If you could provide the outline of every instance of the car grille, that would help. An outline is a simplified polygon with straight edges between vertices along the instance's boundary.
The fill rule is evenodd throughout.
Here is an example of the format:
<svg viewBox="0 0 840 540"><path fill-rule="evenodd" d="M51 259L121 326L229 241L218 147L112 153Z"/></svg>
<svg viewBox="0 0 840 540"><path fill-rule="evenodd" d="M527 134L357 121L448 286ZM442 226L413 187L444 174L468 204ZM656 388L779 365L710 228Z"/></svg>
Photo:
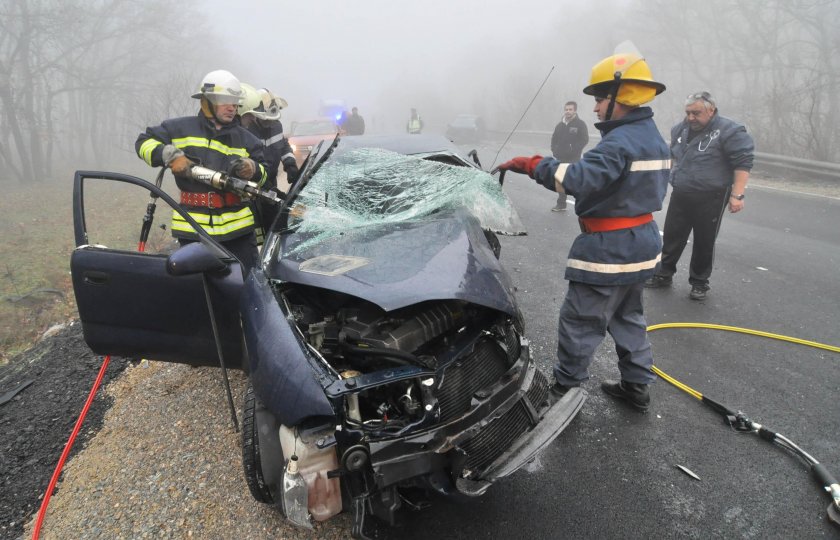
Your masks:
<svg viewBox="0 0 840 540"><path fill-rule="evenodd" d="M521 351L520 340L512 325L508 325L506 329L505 341L511 361L514 362L519 358Z"/></svg>
<svg viewBox="0 0 840 540"><path fill-rule="evenodd" d="M465 473L472 476L490 464L506 450L523 434L531 427L530 417L522 400L520 401L501 417L493 422L471 439L462 445L462 449L466 452L467 456L465 467Z"/></svg>
<svg viewBox="0 0 840 540"><path fill-rule="evenodd" d="M533 381L531 386L528 390L526 395L528 399L533 406L535 410L539 411L540 407L546 402L548 396L549 388L548 382L545 376L540 371L536 371L534 375Z"/></svg>
<svg viewBox="0 0 840 540"><path fill-rule="evenodd" d="M445 423L464 414L469 410L473 396L477 391L487 387L498 381L509 369L509 361L503 349L490 339L483 339L477 343L473 352L447 366L441 386L438 390L437 395L441 412L440 422Z"/></svg>
<svg viewBox="0 0 840 540"><path fill-rule="evenodd" d="M515 441L532 427L533 423L531 415L524 400L520 401L501 417L491 423L475 436L462 445L462 449L467 453L467 460L464 468L474 475L480 472L495 460L512 445ZM525 395L537 411L541 404L545 402L548 394L548 384L545 376L540 372L536 370L531 386Z"/></svg>

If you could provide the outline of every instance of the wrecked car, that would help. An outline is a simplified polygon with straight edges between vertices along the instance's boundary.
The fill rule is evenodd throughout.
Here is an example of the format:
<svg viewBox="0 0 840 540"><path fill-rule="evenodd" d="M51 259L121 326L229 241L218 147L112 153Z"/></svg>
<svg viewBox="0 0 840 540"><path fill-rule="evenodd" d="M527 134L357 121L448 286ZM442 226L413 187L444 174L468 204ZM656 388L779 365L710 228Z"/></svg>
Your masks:
<svg viewBox="0 0 840 540"><path fill-rule="evenodd" d="M578 412L587 394L579 388L555 398L531 356L511 283L500 261L498 234L524 234L524 228L497 180L463 157L444 136L338 137L315 148L302 169L300 179L286 196L263 247L260 264L245 276L237 260L209 237L166 254L137 253L89 243L85 222L85 185L95 181L127 183L164 201L190 222L190 216L161 189L141 179L122 174L78 171L74 187L75 248L70 265L85 340L94 352L246 371L249 383L241 411L244 474L251 493L259 502L276 505L292 523L305 527L343 511L353 512L353 536L364 537L366 515L394 524L406 490L463 499L482 495L492 484L518 470L558 436Z"/></svg>

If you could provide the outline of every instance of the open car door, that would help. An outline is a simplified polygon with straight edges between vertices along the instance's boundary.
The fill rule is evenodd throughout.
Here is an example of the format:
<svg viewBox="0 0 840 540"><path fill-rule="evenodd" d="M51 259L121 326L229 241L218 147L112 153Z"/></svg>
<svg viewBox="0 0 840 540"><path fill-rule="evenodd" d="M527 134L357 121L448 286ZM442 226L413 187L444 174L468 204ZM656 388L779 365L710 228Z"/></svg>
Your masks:
<svg viewBox="0 0 840 540"><path fill-rule="evenodd" d="M243 279L240 262L202 231L201 242L179 248L165 232L165 249L140 252L124 246L116 248L90 242L85 209L103 202L91 196L107 192L108 209L90 215L113 226L115 220L126 221L113 194L114 187L119 183L120 201L144 201L150 195L149 209L159 198L181 214L195 229L199 226L173 199L157 186L136 177L114 173L76 171L73 198L75 248L71 257L71 273L76 300L86 342L95 353L199 365L220 366L210 306L214 315L226 367L241 368L243 353L239 300ZM162 204L156 220L168 227L170 222L169 208ZM143 205L137 205L138 211L136 232L140 229ZM100 242L97 236L91 236L93 242Z"/></svg>

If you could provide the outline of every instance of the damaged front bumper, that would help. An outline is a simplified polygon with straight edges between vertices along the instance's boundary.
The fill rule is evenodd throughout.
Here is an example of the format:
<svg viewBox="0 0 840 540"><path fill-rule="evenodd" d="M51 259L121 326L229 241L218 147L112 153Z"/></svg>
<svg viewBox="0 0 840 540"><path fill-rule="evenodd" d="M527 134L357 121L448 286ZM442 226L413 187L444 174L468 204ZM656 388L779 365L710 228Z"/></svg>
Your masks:
<svg viewBox="0 0 840 540"><path fill-rule="evenodd" d="M422 477L434 491L446 495L480 496L496 480L511 474L532 460L566 428L580 410L587 396L586 392L579 388L572 389L556 402L551 400L546 378L536 368L524 348L525 353L507 378L491 391L489 396L473 399L473 409L462 417L441 427L403 438L370 443L370 456L376 484L380 489L408 480Z"/></svg>

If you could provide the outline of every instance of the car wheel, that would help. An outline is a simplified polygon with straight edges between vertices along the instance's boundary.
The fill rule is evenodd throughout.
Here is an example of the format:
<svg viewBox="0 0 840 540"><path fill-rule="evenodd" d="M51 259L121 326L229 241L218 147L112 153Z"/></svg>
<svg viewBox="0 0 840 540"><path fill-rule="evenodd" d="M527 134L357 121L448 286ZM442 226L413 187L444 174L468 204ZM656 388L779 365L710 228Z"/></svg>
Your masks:
<svg viewBox="0 0 840 540"><path fill-rule="evenodd" d="M242 453L245 478L250 491L255 500L262 503L273 504L274 500L271 491L264 478L261 464L260 453L259 435L256 418L257 401L252 385L249 384L246 391L243 415L242 442Z"/></svg>

